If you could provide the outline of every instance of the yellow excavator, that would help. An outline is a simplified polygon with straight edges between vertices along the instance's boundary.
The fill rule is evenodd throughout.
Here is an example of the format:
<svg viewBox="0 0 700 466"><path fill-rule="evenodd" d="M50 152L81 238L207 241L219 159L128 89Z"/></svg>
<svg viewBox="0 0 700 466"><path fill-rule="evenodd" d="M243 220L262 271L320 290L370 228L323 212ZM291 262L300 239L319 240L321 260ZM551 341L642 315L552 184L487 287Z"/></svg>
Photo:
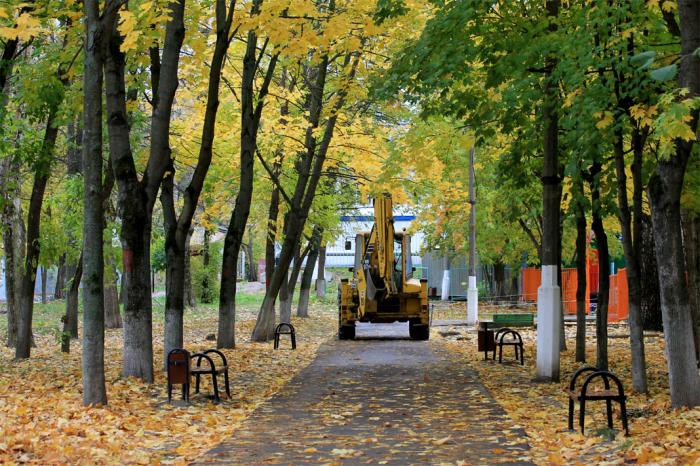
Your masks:
<svg viewBox="0 0 700 466"><path fill-rule="evenodd" d="M374 224L371 231L357 233L355 239L355 252L352 279L342 279L338 290L339 312L339 339L353 339L355 335L355 322L389 323L397 321L409 322L410 338L417 340L427 340L429 336L429 318L427 292L427 279L413 279L414 268L411 259L411 237L404 231L396 232L394 226L392 197L388 194L383 194L374 200ZM350 241L346 241L345 246L346 251L352 249Z"/></svg>

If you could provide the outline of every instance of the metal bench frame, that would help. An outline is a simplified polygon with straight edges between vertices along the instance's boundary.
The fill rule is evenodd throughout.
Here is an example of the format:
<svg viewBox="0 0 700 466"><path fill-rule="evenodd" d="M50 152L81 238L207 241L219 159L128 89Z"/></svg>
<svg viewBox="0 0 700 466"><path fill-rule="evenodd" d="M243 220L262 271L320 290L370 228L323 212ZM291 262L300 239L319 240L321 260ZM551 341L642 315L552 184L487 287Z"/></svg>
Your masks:
<svg viewBox="0 0 700 466"><path fill-rule="evenodd" d="M499 353L498 362L502 363L503 346L513 346L515 351L515 358L517 362L519 360L521 365L524 365L524 347L522 338L518 331L508 328L502 328L497 330L494 336L496 346L493 349L493 359L495 362L496 356L496 348L498 346ZM514 336L512 340L505 340L505 337L510 335Z"/></svg>
<svg viewBox="0 0 700 466"><path fill-rule="evenodd" d="M569 430L574 430L573 423L574 407L575 401L579 401L579 423L582 435L584 433L585 411L586 401L605 401L608 427L613 429L612 402L615 401L620 404L622 423L626 436L629 436L628 420L626 410L626 398L622 384L618 377L608 371L600 370L592 366L586 366L577 370L573 375L567 392L569 397L569 403L568 424ZM596 379L603 379L604 386L605 390L603 392L597 391L589 391L589 385ZM585 378L580 391L576 391L576 381L579 376L588 372L592 373ZM617 391L613 392L610 385L611 380L615 383Z"/></svg>
<svg viewBox="0 0 700 466"><path fill-rule="evenodd" d="M294 350L296 349L296 341L295 330L294 326L290 323L283 322L277 325L275 329L274 344L274 350L279 349L280 341L280 335L290 335L291 345L291 349Z"/></svg>

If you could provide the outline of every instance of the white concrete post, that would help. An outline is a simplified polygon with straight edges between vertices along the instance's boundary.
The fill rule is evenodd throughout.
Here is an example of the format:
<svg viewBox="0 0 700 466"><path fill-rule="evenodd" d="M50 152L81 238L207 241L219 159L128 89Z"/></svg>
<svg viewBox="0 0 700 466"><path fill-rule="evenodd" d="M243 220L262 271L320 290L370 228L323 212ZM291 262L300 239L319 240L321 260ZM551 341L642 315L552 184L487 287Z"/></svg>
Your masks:
<svg viewBox="0 0 700 466"><path fill-rule="evenodd" d="M467 312L467 325L473 325L477 323L478 317L478 290L476 284L476 276L469 276L469 280Z"/></svg>
<svg viewBox="0 0 700 466"><path fill-rule="evenodd" d="M543 381L559 381L560 360L559 340L561 296L557 280L557 265L544 265L541 270L541 285L538 290L537 315L537 342L536 379Z"/></svg>
<svg viewBox="0 0 700 466"><path fill-rule="evenodd" d="M442 285L441 294L441 300L447 300L449 299L450 289L450 271L449 269L445 269L443 273Z"/></svg>

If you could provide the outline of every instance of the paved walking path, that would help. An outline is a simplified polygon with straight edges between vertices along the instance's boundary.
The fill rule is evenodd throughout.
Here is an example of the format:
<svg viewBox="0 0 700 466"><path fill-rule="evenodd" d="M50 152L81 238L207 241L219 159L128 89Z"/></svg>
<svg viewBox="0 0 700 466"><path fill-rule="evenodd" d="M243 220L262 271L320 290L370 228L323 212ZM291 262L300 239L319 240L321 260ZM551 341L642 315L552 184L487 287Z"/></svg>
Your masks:
<svg viewBox="0 0 700 466"><path fill-rule="evenodd" d="M408 336L405 324L374 325L358 330L359 341L330 341L322 347L313 363L302 371L278 394L258 408L235 434L201 458L196 464L387 464L396 465L419 464L529 464L527 439L523 430L513 424L479 381L475 372L442 352L439 344L394 338Z"/></svg>

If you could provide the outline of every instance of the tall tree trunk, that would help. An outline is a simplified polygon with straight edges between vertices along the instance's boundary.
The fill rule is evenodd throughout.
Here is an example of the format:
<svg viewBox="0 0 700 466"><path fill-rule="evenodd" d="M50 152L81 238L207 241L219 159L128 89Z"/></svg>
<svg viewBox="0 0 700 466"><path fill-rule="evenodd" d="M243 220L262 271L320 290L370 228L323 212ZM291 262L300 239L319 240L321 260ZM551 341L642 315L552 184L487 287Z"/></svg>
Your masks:
<svg viewBox="0 0 700 466"><path fill-rule="evenodd" d="M184 297L185 307L192 308L196 307L196 297L193 289L191 269L191 240L194 229L191 227L188 233L185 245L185 264L184 262L185 269L184 273L185 277L184 290Z"/></svg>
<svg viewBox="0 0 700 466"><path fill-rule="evenodd" d="M170 4L170 18L166 25L161 59L156 52L151 54L153 104L150 135L150 154L143 177L138 178L129 140L129 127L125 103L126 97L124 76L125 68L125 58L120 48L122 39L117 29L118 12L112 12L105 17L108 40L106 67L107 100L110 153L115 178L119 187L119 208L122 225L121 231L126 287L126 300L124 312L124 347L123 376L134 376L148 382L153 382L153 358L150 248L153 209L160 186L170 162L169 132L173 101L178 84L178 68L180 51L184 37L184 0L172 0Z"/></svg>
<svg viewBox="0 0 700 466"><path fill-rule="evenodd" d="M564 212L560 206L559 217L559 226L557 252L557 283L560 291L559 322L559 349L561 353L567 350L566 342L565 324L564 313L564 308L562 296L563 291L562 252L563 246ZM560 183L558 195L560 205L561 207L561 202L563 190L562 184ZM563 180L564 173L562 169L560 169L559 177Z"/></svg>
<svg viewBox="0 0 700 466"><path fill-rule="evenodd" d="M323 229L318 226L314 228L311 239L311 242L305 268L304 269L301 280L299 301L297 309L297 317L309 317L308 308L311 287L313 276L314 266L319 256L320 246L322 238Z"/></svg>
<svg viewBox="0 0 700 466"><path fill-rule="evenodd" d="M700 404L700 384L694 350L691 312L686 279L681 227L680 200L685 172L694 142L678 140L675 143L676 153L665 159L659 159L649 183L648 190L651 206L662 310L672 406L677 407L685 406L692 407ZM680 88L688 88L690 98L700 94L700 58L694 53L700 46L700 4L693 0L679 0L679 11L681 39L681 55L679 79ZM693 111L691 123L693 130L697 131L698 111Z"/></svg>
<svg viewBox="0 0 700 466"><path fill-rule="evenodd" d="M645 354L640 302L641 300L638 255L639 242L634 242L640 233L632 230L633 221L627 193L627 182L625 158L622 133L618 129L614 143L614 150L616 165L617 191L619 217L621 228L622 240L626 263L627 275L630 337L631 349L633 386L634 390L640 393L647 393L647 388ZM637 215L641 215L641 194L643 190L641 183L641 177L643 146L639 132L635 129L632 136L634 153L633 171L635 214L634 222L638 227L638 220Z"/></svg>
<svg viewBox="0 0 700 466"><path fill-rule="evenodd" d="M585 362L586 358L586 340L587 290L587 259L588 231L585 210L584 206L579 202L576 207L576 226L577 230L576 245L576 258L577 280L576 303L576 320L577 324L576 333L576 354L575 358L577 362ZM578 179L575 183L576 194L580 199L584 198L583 182Z"/></svg>
<svg viewBox="0 0 700 466"><path fill-rule="evenodd" d="M20 267L24 260L24 225L21 212L19 160L6 157L0 163L0 191L2 195L4 208L2 213L3 231L3 244L6 263L5 276L7 311L7 346L12 347L16 346L21 276ZM17 37L5 40L0 60L0 137L4 135L4 119L10 94L8 83L13 73L13 66L19 46L19 39ZM33 7L29 4L20 9L20 14Z"/></svg>
<svg viewBox="0 0 700 466"><path fill-rule="evenodd" d="M687 270L687 278L690 308L691 308L691 317L696 359L700 368L700 214L684 210L682 214L684 245Z"/></svg>
<svg viewBox="0 0 700 466"><path fill-rule="evenodd" d="M543 193L543 230L541 254L542 264L542 285L537 293L545 299L538 299L537 378L544 381L558 381L560 373L559 351L561 338L560 333L561 299L557 284L557 267L558 261L560 194L558 131L559 125L557 97L558 87L554 74L557 61L556 56L549 56L546 60L547 73L545 77L542 121L544 125L544 156L542 177ZM559 13L559 0L546 0L547 17L556 18ZM552 32L556 31L556 21L551 21L548 29Z"/></svg>
<svg viewBox="0 0 700 466"><path fill-rule="evenodd" d="M3 229L3 243L5 259L5 280L7 311L7 337L6 346L15 347L17 335L17 325L19 310L19 299L21 292L22 265L24 261L25 245L25 231L20 193L19 189L21 185L19 162L8 157L1 162L0 168L2 172L1 178L3 190L3 202L4 208L2 213Z"/></svg>
<svg viewBox="0 0 700 466"><path fill-rule="evenodd" d="M650 215L646 214L641 214L641 220L638 259L640 267L640 283L641 293L640 304L643 329L646 330L663 331L663 327L660 296L658 270L655 253L655 245L652 221Z"/></svg>
<svg viewBox="0 0 700 466"><path fill-rule="evenodd" d="M214 292L212 288L213 285L210 281L208 272L210 264L210 238L211 234L209 230L205 228L203 236L202 257L202 261L204 272L201 284L200 282L201 289L199 298L203 304L212 304L214 297Z"/></svg>
<svg viewBox="0 0 700 466"><path fill-rule="evenodd" d="M277 224L279 212L279 189L276 184L273 184L270 199L270 203L268 211L268 225L266 237L266 242L265 257L266 289L268 288L275 268L275 248L277 232ZM273 166L273 175L279 176L280 164L276 162Z"/></svg>
<svg viewBox="0 0 700 466"><path fill-rule="evenodd" d="M246 278L248 282L257 282L257 270L256 263L253 252L253 233L251 227L248 230L248 241L246 246L246 250L247 264L248 269Z"/></svg>
<svg viewBox="0 0 700 466"><path fill-rule="evenodd" d="M300 243L296 245L293 257L292 271L288 271L286 276L281 285L279 295L279 306L280 322L291 322L292 307L292 296L294 284L292 281L293 270L296 266L300 259ZM285 216L285 224L288 219L289 215Z"/></svg>
<svg viewBox="0 0 700 466"><path fill-rule="evenodd" d="M83 149L84 189L84 222L83 227L84 249L83 266L85 274L85 288L83 294L84 320L82 361L83 401L84 405L107 404L104 370L104 297L103 276L104 268L103 245L103 231L104 225L102 187L102 98L103 76L102 29L98 0L85 0L84 5L86 36L84 80L84 115L85 143Z"/></svg>
<svg viewBox="0 0 700 466"><path fill-rule="evenodd" d="M60 256L57 271L53 296L53 299L56 300L63 299L64 295L65 283L65 274L66 266L65 261L66 257L65 253Z"/></svg>
<svg viewBox="0 0 700 466"><path fill-rule="evenodd" d="M56 126L57 104L50 112L47 121L42 145L35 170L33 186L28 210L27 227L27 249L22 280L21 295L19 299L20 305L17 340L15 355L17 359L29 358L33 339L32 334L32 326L34 295L37 267L40 251L40 233L41 211L49 175L53 151L58 133L58 127Z"/></svg>
<svg viewBox="0 0 700 466"><path fill-rule="evenodd" d="M608 241L603 223L600 193L601 164L595 161L590 169L591 177L590 181L591 187L592 213L592 229L595 235L598 252L599 266L599 282L596 313L596 328L597 350L596 367L600 370L608 370L608 310L610 285L609 270L610 262Z"/></svg>
<svg viewBox="0 0 700 466"><path fill-rule="evenodd" d="M284 299L281 291L280 293L280 314L282 322L291 322L292 308L292 304L294 300L294 293L301 269L302 264L308 254L310 243L309 243L306 248L301 252L298 247L296 252L295 252L293 265L289 275L287 286L287 295ZM286 320L282 320L283 316Z"/></svg>
<svg viewBox="0 0 700 466"><path fill-rule="evenodd" d="M71 338L78 338L78 306L80 282L82 278L83 266L82 264L84 251L82 250L74 273L71 279L66 298L66 312L62 319L63 324L62 339L62 352L69 352L69 343Z"/></svg>
<svg viewBox="0 0 700 466"><path fill-rule="evenodd" d="M48 271L46 266L41 266L40 268L41 286L40 284L41 294L41 303L46 305L47 301L47 289Z"/></svg>
<svg viewBox="0 0 700 466"><path fill-rule="evenodd" d="M109 270L109 274L105 277L104 292L104 300L105 328L114 329L122 328L123 324L120 311L119 294L117 284L116 262L112 254L107 254L106 265Z"/></svg>
<svg viewBox="0 0 700 466"><path fill-rule="evenodd" d="M272 338L274 333L274 304L283 281L286 277L296 248L301 239L305 223L314 198L326 156L333 134L339 110L344 106L347 90L342 88L337 92L334 106L327 121L319 145L313 132L319 127L328 64L329 60L327 55L322 55L319 65L315 68L316 78L309 96L309 123L307 127L305 141L305 152L300 155L297 165L298 178L290 204L292 214L288 216L290 222L285 222L283 243L278 266L276 266L256 321L256 324L251 337L252 341L266 341ZM360 55L354 57L347 55L344 66L350 66L349 79L353 81Z"/></svg>
<svg viewBox="0 0 700 466"><path fill-rule="evenodd" d="M74 338L78 338L78 299L79 285L82 274L82 263L83 246L76 244L76 238L69 232L68 242L73 247L80 248L80 255L77 261L74 259L67 259L63 275L63 283L64 296L66 299L66 312L62 319L63 323L63 329L62 338L67 339ZM67 138L70 144L66 156L67 176L72 177L82 173L82 136L83 132L82 125L79 117L77 122L71 121L67 128ZM69 341L66 343L69 348ZM61 346L65 349L65 345ZM68 352L67 348L64 352Z"/></svg>
<svg viewBox="0 0 700 466"><path fill-rule="evenodd" d="M162 187L161 198L166 236L165 246L166 252L166 292L165 331L163 363L165 367L168 353L175 348L182 348L184 344L183 339L184 312L189 256L189 239L191 235L192 221L195 214L199 199L212 158L216 120L219 103L219 88L223 63L230 41L230 28L234 12L234 4L232 0L227 13L225 0L216 0L216 41L210 68L207 102L197 165L188 186L184 192L183 208L178 216L175 209L174 190L175 169L172 159Z"/></svg>
<svg viewBox="0 0 700 466"><path fill-rule="evenodd" d="M264 82L258 92L257 106L254 102L254 84L258 62L256 58L258 38L255 32L249 31L247 38L247 44L243 62L241 93L241 133L240 166L240 186L228 227L224 242L219 303L219 317L217 341L217 348L235 348L235 303L238 260L242 242L250 210L253 187L255 153L257 149L257 135L264 102L277 61L277 55L274 55L269 64ZM252 14L257 14L261 0L255 0Z"/></svg>
<svg viewBox="0 0 700 466"><path fill-rule="evenodd" d="M105 285L104 297L105 307L105 327L109 329L117 329L122 328L123 324L121 318L120 307L118 299L118 290L116 282L111 281Z"/></svg>
<svg viewBox="0 0 700 466"><path fill-rule="evenodd" d="M499 261L497 261L494 265L495 294L496 301L500 303L503 298L505 294L504 290L505 286L505 264Z"/></svg>

